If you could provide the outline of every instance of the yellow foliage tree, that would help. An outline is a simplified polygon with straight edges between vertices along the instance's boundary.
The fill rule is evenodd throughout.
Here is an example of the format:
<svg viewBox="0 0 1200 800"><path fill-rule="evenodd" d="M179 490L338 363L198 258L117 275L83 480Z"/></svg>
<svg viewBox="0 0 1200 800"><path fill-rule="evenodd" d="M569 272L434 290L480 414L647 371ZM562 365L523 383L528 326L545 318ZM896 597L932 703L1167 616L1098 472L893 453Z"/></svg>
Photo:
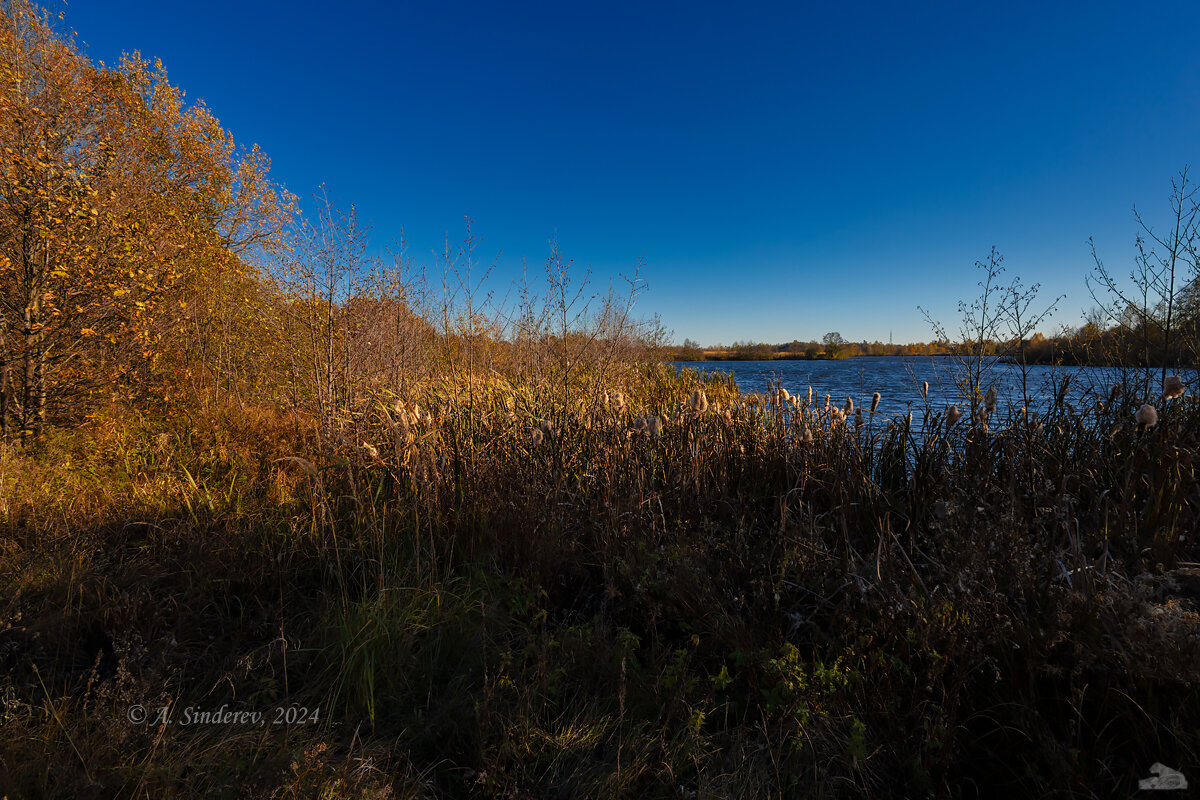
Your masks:
<svg viewBox="0 0 1200 800"><path fill-rule="evenodd" d="M93 64L53 28L46 13L26 0L6 2L0 38L0 424L6 437L14 421L21 436L38 437L50 411L66 417L80 408L82 399L109 385L122 393L171 393L188 370L188 328L213 317L186 313L189 303L212 305L228 296L228 287L246 282L254 252L279 246L292 209L292 197L268 181L269 162L256 148L240 155L231 138L202 104L187 106L181 92L169 84L161 65L128 55L115 70Z"/></svg>

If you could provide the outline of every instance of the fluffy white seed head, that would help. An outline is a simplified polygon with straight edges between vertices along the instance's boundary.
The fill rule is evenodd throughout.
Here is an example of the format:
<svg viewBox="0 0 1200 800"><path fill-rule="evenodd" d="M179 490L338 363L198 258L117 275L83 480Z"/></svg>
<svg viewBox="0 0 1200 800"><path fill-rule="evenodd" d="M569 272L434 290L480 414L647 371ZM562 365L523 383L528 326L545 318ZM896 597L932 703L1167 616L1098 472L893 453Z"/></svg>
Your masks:
<svg viewBox="0 0 1200 800"><path fill-rule="evenodd" d="M662 422L660 417L647 415L638 417L633 421L632 426L633 432L646 434L657 437L661 435L662 427Z"/></svg>
<svg viewBox="0 0 1200 800"><path fill-rule="evenodd" d="M531 435L533 445L537 446L541 445L544 439L544 434L542 428L534 428Z"/></svg>
<svg viewBox="0 0 1200 800"><path fill-rule="evenodd" d="M947 411L946 417L947 425L950 426L954 425L961 417L961 413L956 405L951 405Z"/></svg>
<svg viewBox="0 0 1200 800"><path fill-rule="evenodd" d="M991 385L988 389L984 399L986 411L990 413L994 411L997 401L997 393L995 385Z"/></svg>
<svg viewBox="0 0 1200 800"><path fill-rule="evenodd" d="M411 425L417 421L411 419L403 401L398 400L393 408L393 427L403 434L408 433Z"/></svg>
<svg viewBox="0 0 1200 800"><path fill-rule="evenodd" d="M1172 375L1166 377L1163 384L1163 395L1165 399L1171 399L1179 397L1184 393L1184 385L1178 375Z"/></svg>
<svg viewBox="0 0 1200 800"><path fill-rule="evenodd" d="M1158 421L1158 416L1157 411L1151 404L1143 404L1135 414L1135 419L1140 429L1146 429L1155 426Z"/></svg>
<svg viewBox="0 0 1200 800"><path fill-rule="evenodd" d="M692 410L697 414L702 414L707 411L709 404L706 396L703 390L698 388L692 393L691 402Z"/></svg>

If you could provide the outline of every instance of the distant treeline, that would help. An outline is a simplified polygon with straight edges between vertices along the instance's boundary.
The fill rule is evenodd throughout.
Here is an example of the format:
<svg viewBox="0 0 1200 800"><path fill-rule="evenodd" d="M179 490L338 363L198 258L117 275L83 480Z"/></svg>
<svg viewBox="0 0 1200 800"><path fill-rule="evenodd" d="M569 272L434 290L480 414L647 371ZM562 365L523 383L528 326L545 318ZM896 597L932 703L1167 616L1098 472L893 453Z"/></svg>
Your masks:
<svg viewBox="0 0 1200 800"><path fill-rule="evenodd" d="M945 342L906 344L896 344L877 342L847 342L838 333L829 333L820 341L795 341L781 344L756 343L752 341L736 342L728 346L720 344L707 348L687 339L682 345L665 347L663 352L666 360L684 361L767 360L834 360L865 356L902 356L947 355L953 352L954 346Z"/></svg>
<svg viewBox="0 0 1200 800"><path fill-rule="evenodd" d="M1015 362L1088 366L1173 367L1196 367L1200 363L1200 293L1194 280L1174 295L1169 324L1164 314L1151 309L1131 307L1115 319L1108 318L1103 310L1093 311L1083 326L1063 328L1049 337L1039 332L1022 339L989 339L983 343L982 353L975 342L936 341L905 344L843 341L836 333L827 335L822 341L794 341L782 344L742 342L705 348L690 340L663 349L664 360L679 361L773 360L831 360L867 356L938 356L945 355L994 357Z"/></svg>

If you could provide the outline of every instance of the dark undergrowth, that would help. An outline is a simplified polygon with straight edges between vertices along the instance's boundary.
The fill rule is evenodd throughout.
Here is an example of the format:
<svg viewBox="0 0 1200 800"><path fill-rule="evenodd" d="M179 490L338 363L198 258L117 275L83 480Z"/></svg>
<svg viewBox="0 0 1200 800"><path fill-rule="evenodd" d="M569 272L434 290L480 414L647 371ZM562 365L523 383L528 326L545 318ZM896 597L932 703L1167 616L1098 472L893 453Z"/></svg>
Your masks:
<svg viewBox="0 0 1200 800"><path fill-rule="evenodd" d="M1158 425L1138 431L1129 400L1077 412L1065 403L985 430L926 411L922 427L865 417L862 427L827 410L738 396L728 383L709 383L704 399L676 408L701 378L649 371L621 400L532 405L513 387L484 386L466 396L428 386L393 407L391 397L357 420L372 441L336 446L298 418L269 410L237 408L152 419L117 411L3 457L0 546L0 794L21 797L878 797L1111 796L1132 793L1155 761L1200 781L1200 572L1198 568L1200 407L1187 396L1160 408ZM196 711L262 712L263 722L194 723ZM664 418L657 437L637 415Z"/></svg>

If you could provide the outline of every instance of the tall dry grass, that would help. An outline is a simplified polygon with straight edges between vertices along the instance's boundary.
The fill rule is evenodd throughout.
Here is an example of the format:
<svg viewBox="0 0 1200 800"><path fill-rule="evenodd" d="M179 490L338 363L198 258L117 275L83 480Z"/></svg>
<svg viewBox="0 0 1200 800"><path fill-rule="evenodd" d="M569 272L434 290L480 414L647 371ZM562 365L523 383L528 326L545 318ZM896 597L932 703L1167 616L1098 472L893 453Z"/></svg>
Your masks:
<svg viewBox="0 0 1200 800"><path fill-rule="evenodd" d="M1187 395L1159 409L1157 425L1138 429L1133 397L1078 411L1063 403L986 427L926 410L923 421L871 419L860 427L839 409L739 394L731 383L652 365L626 365L619 377L576 372L570 396L499 376L425 382L372 394L343 449L301 415L237 408L169 422L123 414L47 440L42 450L3 455L4 704L0 791L12 796L148 795L357 796L680 796L892 796L1059 792L1092 797L1132 790L1153 761L1195 772L1200 712L1191 700L1200 656L1197 555L1197 404ZM218 708L320 707L318 723L266 727L129 725L129 705Z"/></svg>

